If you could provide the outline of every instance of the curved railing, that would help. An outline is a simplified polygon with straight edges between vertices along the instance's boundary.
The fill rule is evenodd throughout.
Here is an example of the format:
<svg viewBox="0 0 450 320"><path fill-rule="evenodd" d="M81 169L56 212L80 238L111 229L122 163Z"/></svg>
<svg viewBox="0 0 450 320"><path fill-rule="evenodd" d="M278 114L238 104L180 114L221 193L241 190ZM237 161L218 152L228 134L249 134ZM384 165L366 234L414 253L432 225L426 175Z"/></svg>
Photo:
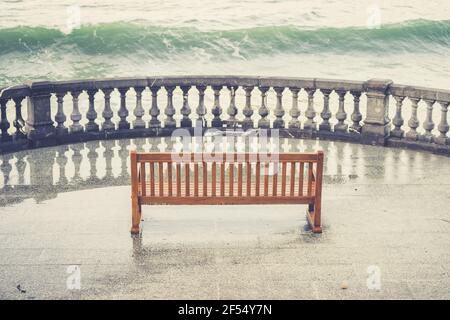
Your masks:
<svg viewBox="0 0 450 320"><path fill-rule="evenodd" d="M211 76L186 76L182 77L159 77L40 82L0 89L0 154L30 148L101 139L114 139L126 137L168 136L177 128L216 128L221 130L252 129L279 129L280 136L332 139L372 144L420 149L450 156L450 142L447 110L450 102L450 91L399 85L389 80L375 79L364 81L353 81L304 78ZM194 94L196 99L195 106L191 107ZM408 115L405 122L404 114Z"/></svg>

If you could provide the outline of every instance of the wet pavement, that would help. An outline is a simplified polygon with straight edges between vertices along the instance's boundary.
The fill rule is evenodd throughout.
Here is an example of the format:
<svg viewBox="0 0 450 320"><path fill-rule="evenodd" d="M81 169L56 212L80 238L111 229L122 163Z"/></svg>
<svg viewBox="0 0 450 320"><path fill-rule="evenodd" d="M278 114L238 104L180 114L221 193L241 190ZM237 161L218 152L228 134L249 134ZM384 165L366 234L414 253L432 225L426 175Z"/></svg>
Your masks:
<svg viewBox="0 0 450 320"><path fill-rule="evenodd" d="M379 298L383 299L450 298L450 158L425 153L336 142L305 140L283 140L284 151L309 151L323 149L326 155L323 198L323 235L314 235L307 229L303 205L227 206L143 206L142 238L130 238L129 149L135 146L140 150L157 151L169 143L166 139L136 139L97 142L41 149L0 156L0 299L98 299L102 298L173 299L351 299Z"/></svg>

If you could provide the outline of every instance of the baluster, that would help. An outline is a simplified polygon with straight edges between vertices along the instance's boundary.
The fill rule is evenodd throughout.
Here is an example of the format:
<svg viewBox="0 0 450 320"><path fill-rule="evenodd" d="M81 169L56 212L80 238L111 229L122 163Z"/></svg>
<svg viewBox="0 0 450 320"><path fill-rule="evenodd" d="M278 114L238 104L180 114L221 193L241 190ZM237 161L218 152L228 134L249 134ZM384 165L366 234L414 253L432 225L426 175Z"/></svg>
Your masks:
<svg viewBox="0 0 450 320"><path fill-rule="evenodd" d="M164 196L164 181L165 181L164 177L163 162L158 162L158 168L159 186L159 196ZM188 184L190 182L188 181L189 175L186 180ZM189 164L187 164L185 165L189 166ZM187 191L188 193L189 195L189 191ZM189 172L186 173L189 174ZM187 188L186 188L187 190L189 189Z"/></svg>
<svg viewBox="0 0 450 320"><path fill-rule="evenodd" d="M214 96L214 104L212 109L212 113L214 117L212 121L212 127L222 127L223 123L220 117L222 113L222 109L220 105L220 91L222 88L222 86L213 86Z"/></svg>
<svg viewBox="0 0 450 320"><path fill-rule="evenodd" d="M276 128L283 128L285 127L285 123L283 119L285 112L282 105L282 94L285 88L283 87L274 87L274 89L276 93L276 106L274 112L274 114L276 118L273 122L273 127Z"/></svg>
<svg viewBox="0 0 450 320"><path fill-rule="evenodd" d="M449 143L450 142L447 136L448 130L449 132L449 127L447 119L447 114L448 110L449 102L442 101L438 101L441 106L441 118L440 122L438 126L438 130L441 134L439 136L435 138L435 142L439 144L443 144L444 145Z"/></svg>
<svg viewBox="0 0 450 320"><path fill-rule="evenodd" d="M254 126L253 119L252 121L253 110L251 104L251 94L254 88L253 86L245 86L244 88L246 99L245 108L244 106L243 113L245 117L245 118L242 123L242 126L244 130L252 129Z"/></svg>
<svg viewBox="0 0 450 320"><path fill-rule="evenodd" d="M1 137L1 141L7 141L12 139L12 137L8 134L8 130L10 126L10 124L7 118L7 113L6 113L8 99L1 99L0 102L0 121Z"/></svg>
<svg viewBox="0 0 450 320"><path fill-rule="evenodd" d="M98 90L96 89L91 89L87 91L88 96L89 104L88 110L86 114L86 118L88 119L88 122L85 127L87 132L96 132L99 130L99 126L95 121L97 117L97 113L95 109L95 94L96 94Z"/></svg>
<svg viewBox="0 0 450 320"><path fill-rule="evenodd" d="M298 107L298 94L300 90L300 88L290 87L292 88L289 88L292 94L292 107L290 111L291 120L289 122L288 127L294 129L300 129L300 122L298 118L300 117L300 111Z"/></svg>
<svg viewBox="0 0 450 320"><path fill-rule="evenodd" d="M145 123L142 118L144 116L145 112L145 111L142 105L142 93L145 88L146 87L135 87L134 89L136 93L136 106L133 113L136 118L133 122L133 128L145 128Z"/></svg>
<svg viewBox="0 0 450 320"><path fill-rule="evenodd" d="M432 119L433 105L435 102L434 100L424 99L425 102L427 106L426 117L426 118L423 124L423 128L425 129L425 133L424 134L420 136L420 140L427 142L432 142L434 138L434 134L433 136L432 131L434 128L434 123Z"/></svg>
<svg viewBox="0 0 450 320"><path fill-rule="evenodd" d="M339 105L338 110L336 114L336 118L338 122L334 127L334 131L337 132L347 132L348 128L348 126L345 122L346 118L347 118L347 114L345 111L345 99L346 91L344 90L336 90L337 95L338 93L339 99Z"/></svg>
<svg viewBox="0 0 450 320"><path fill-rule="evenodd" d="M59 179L58 184L63 185L67 184L68 180L67 179L66 173L65 171L68 160L65 154L65 153L68 149L68 146L62 146L58 147L58 154L56 158L56 162L59 168Z"/></svg>
<svg viewBox="0 0 450 320"><path fill-rule="evenodd" d="M174 118L173 117L175 114L175 109L173 105L173 92L175 88L174 86L165 86L165 90L167 91L167 105L165 111L165 115L167 116L164 123L166 128L172 128L176 127L176 122Z"/></svg>
<svg viewBox="0 0 450 320"><path fill-rule="evenodd" d="M183 117L182 118L180 123L182 128L183 127L192 127L192 121L189 117L190 113L191 113L191 109L188 101L190 86L182 86L180 87L183 93L183 104L181 110L180 110Z"/></svg>
<svg viewBox="0 0 450 320"><path fill-rule="evenodd" d="M261 117L258 122L258 127L261 128L270 128L270 122L267 118L269 111L267 107L267 98L266 94L269 89L269 87L259 87L259 89L261 93L261 106L258 111L258 112Z"/></svg>
<svg viewBox="0 0 450 320"><path fill-rule="evenodd" d="M418 134L417 129L419 126L419 122L417 116L418 103L421 99L413 98L409 98L411 102L411 117L409 121L408 120L408 125L411 129L406 133L406 137L408 140L412 140L414 141L418 139Z"/></svg>
<svg viewBox="0 0 450 320"><path fill-rule="evenodd" d="M229 117L227 121L227 127L235 127L237 123L236 115L237 115L238 110L235 103L235 93L238 87L236 86L228 86L228 88L230 92L230 102L229 106L227 110L227 115L228 113Z"/></svg>
<svg viewBox="0 0 450 320"><path fill-rule="evenodd" d="M353 123L350 128L355 131L357 132L361 132L361 128L362 128L360 123L362 119L362 115L360 111L360 100L361 92L357 91L353 91L349 92L353 95L353 103L354 107L353 108L353 112L351 116L351 119Z"/></svg>
<svg viewBox="0 0 450 320"><path fill-rule="evenodd" d="M404 123L404 120L402 116L402 107L403 101L405 97L401 96L393 96L396 102L396 112L394 117L392 121L394 126L394 128L391 132L391 136L399 138L403 138L404 134L404 130L401 129Z"/></svg>
<svg viewBox="0 0 450 320"><path fill-rule="evenodd" d="M84 148L84 144L75 144L70 146L73 151L72 160L74 164L74 175L73 180L74 182L78 182L82 180L81 178L80 171L81 163L83 158L80 151Z"/></svg>
<svg viewBox="0 0 450 320"><path fill-rule="evenodd" d="M114 124L111 120L113 116L113 112L111 106L111 94L113 90L114 89L107 88L109 89L101 89L104 94L105 105L102 114L104 121L102 125L102 130L107 131L116 129Z"/></svg>
<svg viewBox="0 0 450 320"><path fill-rule="evenodd" d="M58 92L56 93L57 101L57 112L55 116L55 120L57 123L56 130L56 134L59 135L64 135L68 133L68 129L64 124L66 120L67 119L63 108L64 98L66 94L66 92Z"/></svg>
<svg viewBox="0 0 450 320"><path fill-rule="evenodd" d="M317 126L315 121L314 120L316 113L314 109L314 94L316 90L317 89L311 88L305 88L306 93L307 91L308 97L308 106L305 115L307 119L304 125L304 129L307 130L313 131L317 130Z"/></svg>
<svg viewBox="0 0 450 320"><path fill-rule="evenodd" d="M330 111L329 104L329 97L331 93L334 90L328 89L320 89L323 95L323 109L320 115L323 120L319 125L319 130L324 131L331 131L331 125L329 121L332 115Z"/></svg>
<svg viewBox="0 0 450 320"><path fill-rule="evenodd" d="M150 111L151 121L150 119L149 126L151 128L156 128L161 127L161 123L158 117L160 115L160 111L157 102L157 94L161 87L157 86L155 87L150 87L150 89L152 93L152 103Z"/></svg>
<svg viewBox="0 0 450 320"><path fill-rule="evenodd" d="M16 97L13 99L15 103L15 119L13 123L16 129L15 136L17 138L21 138L25 137L25 135L22 129L26 126L25 125L22 115L22 102L24 98L25 97Z"/></svg>
<svg viewBox="0 0 450 320"><path fill-rule="evenodd" d="M82 116L79 110L79 96L81 93L81 91L73 91L71 92L73 104L73 110L70 117L73 123L70 127L70 132L73 133L79 133L84 131L83 126L79 123L82 117Z"/></svg>
<svg viewBox="0 0 450 320"><path fill-rule="evenodd" d="M207 111L205 106L204 101L206 86L202 85L198 85L200 86L196 86L199 96L199 101L197 109L196 107L196 112L198 116L196 123L196 126L201 127L207 127L207 122L206 124L205 116Z"/></svg>
<svg viewBox="0 0 450 320"><path fill-rule="evenodd" d="M128 118L129 112L126 105L126 94L129 89L130 88L124 87L126 88L118 88L118 90L120 94L120 107L118 111L118 115L120 119L119 121L118 128L119 130L124 129L130 129L130 123L126 120L127 116Z"/></svg>

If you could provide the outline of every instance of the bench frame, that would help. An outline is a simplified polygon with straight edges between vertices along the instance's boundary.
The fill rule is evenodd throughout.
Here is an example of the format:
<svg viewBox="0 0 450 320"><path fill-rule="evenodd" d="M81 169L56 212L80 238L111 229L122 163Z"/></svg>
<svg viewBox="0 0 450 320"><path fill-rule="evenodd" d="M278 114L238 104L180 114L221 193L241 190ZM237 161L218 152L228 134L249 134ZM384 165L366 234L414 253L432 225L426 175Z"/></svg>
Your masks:
<svg viewBox="0 0 450 320"><path fill-rule="evenodd" d="M132 149L130 153L131 177L132 224L131 234L139 234L142 211L142 205L213 205L276 204L308 204L306 217L313 233L321 233L321 206L324 154L322 150L315 153L279 153L277 161L271 160L260 160L259 154L244 153L222 154L222 161L203 159L203 154L188 154L188 159L173 161L171 153L139 153ZM271 175L273 189L269 190L269 175L263 175L264 179L260 179L260 171L268 167L263 165L271 162L281 164L281 183L278 187L277 180L280 174ZM229 181L234 181L225 185L225 162L230 163L237 163L238 169L236 186L234 172L235 165L229 167ZM286 170L286 163L291 163L290 195L287 195ZM185 195L181 193L181 166L186 167L185 174ZM247 164L247 185L243 181L243 164ZM208 181L207 163L211 163L212 169L211 181ZM163 163L169 164L167 180L164 176ZM251 169L254 164L256 168L256 178L251 175ZM294 195L294 189L298 179L298 194ZM165 194L163 187L165 182L167 185L169 194ZM150 163L150 172L146 173L146 163ZM163 172L156 181L156 171ZM256 183L252 194L252 182L253 178ZM193 163L194 168L192 177L190 168ZM198 180L203 171L202 183ZM172 170L174 163L177 170ZM204 170L199 170L202 163ZM300 163L298 171L296 163ZM218 180L216 173L220 171ZM277 194L280 188L281 186L281 194ZM150 182L151 193L148 187ZM261 184L264 188L261 193ZM225 196L225 190L229 192ZM209 184L212 184L209 191ZM174 175L172 171L177 171ZM159 182L159 187L155 185Z"/></svg>

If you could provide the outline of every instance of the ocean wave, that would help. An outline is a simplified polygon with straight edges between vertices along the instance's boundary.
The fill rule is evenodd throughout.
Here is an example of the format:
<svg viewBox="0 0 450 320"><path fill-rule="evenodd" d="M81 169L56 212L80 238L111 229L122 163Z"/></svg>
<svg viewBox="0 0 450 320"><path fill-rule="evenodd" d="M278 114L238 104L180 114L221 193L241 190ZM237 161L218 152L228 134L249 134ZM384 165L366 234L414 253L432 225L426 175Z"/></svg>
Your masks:
<svg viewBox="0 0 450 320"><path fill-rule="evenodd" d="M136 23L119 22L94 25L84 25L67 34L58 29L22 26L0 29L0 56L13 52L32 53L36 51L50 51L60 53L79 53L89 55L122 55L145 54L153 58L165 59L172 55L186 54L202 52L216 58L234 57L248 59L255 56L283 53L298 53L345 52L360 51L377 53L414 52L439 52L450 49L450 20L433 21L429 20L413 20L395 24L383 25L377 29L371 29L360 27L332 28L305 28L297 26L272 26L227 30L201 31L195 28L150 26Z"/></svg>

